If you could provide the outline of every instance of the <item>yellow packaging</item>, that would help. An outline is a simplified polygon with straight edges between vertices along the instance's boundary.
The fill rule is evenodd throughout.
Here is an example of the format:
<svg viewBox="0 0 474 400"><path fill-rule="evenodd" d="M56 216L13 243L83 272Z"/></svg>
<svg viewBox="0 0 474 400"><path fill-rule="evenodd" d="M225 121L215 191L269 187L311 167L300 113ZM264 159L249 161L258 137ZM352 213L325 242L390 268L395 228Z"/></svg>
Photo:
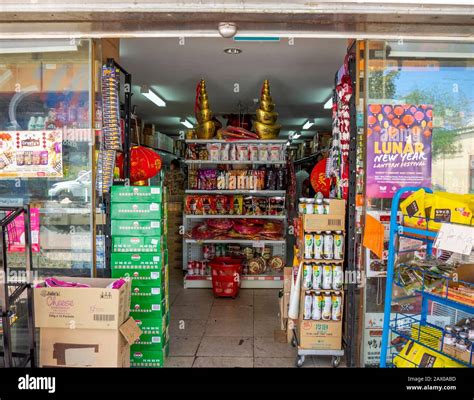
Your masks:
<svg viewBox="0 0 474 400"><path fill-rule="evenodd" d="M459 195L448 193L437 192L433 196L431 207L429 213L430 220L427 227L431 230L439 230L442 222L448 222L468 225L472 224L473 214L469 205L472 201L469 195Z"/></svg>
<svg viewBox="0 0 474 400"><path fill-rule="evenodd" d="M230 209L230 214L238 215L242 215L243 211L243 196L241 195L234 195L232 200L231 211Z"/></svg>
<svg viewBox="0 0 474 400"><path fill-rule="evenodd" d="M410 226L416 228L422 229L426 229L427 225L426 218L426 212L425 199L427 194L423 188L413 193L400 203L400 208L402 212L403 216L403 224L406 226Z"/></svg>
<svg viewBox="0 0 474 400"><path fill-rule="evenodd" d="M439 353L429 349L412 341L409 340L398 355L394 357L393 363L396 367L401 368L456 368L463 367L463 365L454 361L447 357Z"/></svg>
<svg viewBox="0 0 474 400"><path fill-rule="evenodd" d="M440 341L442 337L442 333L440 329L428 326L421 326L417 324L413 324L411 331L411 337L416 338L420 342L425 345L429 346L429 347L438 349Z"/></svg>

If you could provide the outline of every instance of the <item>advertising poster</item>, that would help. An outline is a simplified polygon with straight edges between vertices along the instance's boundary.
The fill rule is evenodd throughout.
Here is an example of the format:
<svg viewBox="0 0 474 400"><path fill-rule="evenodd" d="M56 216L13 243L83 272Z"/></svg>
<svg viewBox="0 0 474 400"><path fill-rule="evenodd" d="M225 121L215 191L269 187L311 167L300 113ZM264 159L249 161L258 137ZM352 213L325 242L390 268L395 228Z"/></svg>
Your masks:
<svg viewBox="0 0 474 400"><path fill-rule="evenodd" d="M62 149L62 132L58 130L38 131L8 131L0 132L0 178L37 178L41 177L52 178L63 177Z"/></svg>
<svg viewBox="0 0 474 400"><path fill-rule="evenodd" d="M433 114L431 105L393 105L371 104L368 106L367 123L367 196L371 198L392 198L394 194L399 188L409 186L431 186L431 160L432 122Z"/></svg>

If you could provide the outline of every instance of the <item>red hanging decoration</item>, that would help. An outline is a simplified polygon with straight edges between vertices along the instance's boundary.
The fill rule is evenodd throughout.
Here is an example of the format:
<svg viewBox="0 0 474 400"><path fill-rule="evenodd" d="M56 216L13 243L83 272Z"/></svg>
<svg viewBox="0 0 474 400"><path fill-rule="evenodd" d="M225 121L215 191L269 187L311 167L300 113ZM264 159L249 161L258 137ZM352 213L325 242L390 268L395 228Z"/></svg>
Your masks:
<svg viewBox="0 0 474 400"><path fill-rule="evenodd" d="M147 147L139 146L132 146L130 153L130 180L132 185L144 185L147 180L155 176L162 168L162 161L160 156L155 152ZM123 176L123 154L119 153L116 163L119 169L121 178Z"/></svg>
<svg viewBox="0 0 474 400"><path fill-rule="evenodd" d="M317 163L313 169L310 176L310 181L312 186L316 193L321 192L325 198L329 198L331 183L331 179L326 177L326 168L327 158L324 158Z"/></svg>

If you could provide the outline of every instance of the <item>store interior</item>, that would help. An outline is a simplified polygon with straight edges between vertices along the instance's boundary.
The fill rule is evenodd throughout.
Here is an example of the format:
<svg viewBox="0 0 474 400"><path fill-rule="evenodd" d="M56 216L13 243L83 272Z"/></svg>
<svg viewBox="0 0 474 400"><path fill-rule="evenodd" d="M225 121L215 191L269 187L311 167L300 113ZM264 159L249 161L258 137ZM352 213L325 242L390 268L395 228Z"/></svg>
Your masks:
<svg viewBox="0 0 474 400"><path fill-rule="evenodd" d="M142 126L175 139L182 139L191 126L195 126L194 104L197 84L204 78L212 112L225 128L230 115L241 120L256 113L263 81L268 79L281 130L278 137L282 149L295 161L306 157L311 168L326 154L330 144L332 119L331 101L337 72L342 66L349 41L333 39L300 39L282 38L276 41L252 39L241 40L218 38L152 38L146 39L121 39L120 44L120 63L133 77L133 89L132 104ZM185 221L177 197L177 212L168 209L168 241L170 280L170 353L164 366L195 367L290 367L295 365L296 349L275 337L275 332L281 331L281 324L278 293L283 287L282 272L267 271L256 277L250 273L242 278L242 286L237 298L214 298L209 277L195 276L189 280L188 261L203 259L203 243L187 244L177 232L175 237L172 232L184 223L186 230L207 219L203 217L189 221ZM282 244L265 246L274 254L281 256L286 265L291 265L294 240L284 234ZM329 366L332 357L308 357L305 366ZM164 102L166 106L158 106L143 95L151 88ZM160 152L167 168L173 156ZM182 153L180 159L182 168L187 172L186 155ZM297 171L306 165L295 163ZM287 170L286 160L280 167ZM140 138L147 144L146 134ZM213 252L218 245L210 244ZM234 246L240 247L236 239Z"/></svg>

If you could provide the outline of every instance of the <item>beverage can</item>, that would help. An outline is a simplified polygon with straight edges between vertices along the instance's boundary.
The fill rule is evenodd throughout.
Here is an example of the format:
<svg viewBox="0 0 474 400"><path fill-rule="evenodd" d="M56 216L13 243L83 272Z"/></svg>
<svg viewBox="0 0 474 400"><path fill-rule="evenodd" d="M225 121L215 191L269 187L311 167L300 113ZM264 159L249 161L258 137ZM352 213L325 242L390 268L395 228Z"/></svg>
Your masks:
<svg viewBox="0 0 474 400"><path fill-rule="evenodd" d="M322 278L322 289L328 290L332 289L332 282L333 278L332 273L332 266L327 264L326 264L321 268L323 269Z"/></svg>
<svg viewBox="0 0 474 400"><path fill-rule="evenodd" d="M195 261L194 264L194 275L202 275L202 262L200 261Z"/></svg>
<svg viewBox="0 0 474 400"><path fill-rule="evenodd" d="M343 236L341 231L336 231L334 235L333 234L334 246L334 259L339 259L337 260L343 259Z"/></svg>
<svg viewBox="0 0 474 400"><path fill-rule="evenodd" d="M303 264L303 287L306 289L311 289L312 283L312 273L313 273L312 269L312 265L308 263L304 263L306 264Z"/></svg>
<svg viewBox="0 0 474 400"><path fill-rule="evenodd" d="M329 292L324 292L323 296L322 307L322 320L331 320L332 314L331 312L332 308L332 300L331 293Z"/></svg>
<svg viewBox="0 0 474 400"><path fill-rule="evenodd" d="M332 288L335 290L341 290L343 285L343 272L342 265L338 264L336 264L332 266Z"/></svg>
<svg viewBox="0 0 474 400"><path fill-rule="evenodd" d="M314 244L313 235L309 233L306 233L305 236L305 241L304 258L307 259L311 259L313 254L313 248Z"/></svg>
<svg viewBox="0 0 474 400"><path fill-rule="evenodd" d="M334 239L332 233L329 231L325 231L324 235L323 236L323 253L324 259L329 259L327 260L333 259L334 255Z"/></svg>
<svg viewBox="0 0 474 400"><path fill-rule="evenodd" d="M342 297L340 293L341 292L335 292L332 297L332 302L331 319L334 321L339 321L341 320L342 310L342 306L341 301L342 303Z"/></svg>
<svg viewBox="0 0 474 400"><path fill-rule="evenodd" d="M317 214L322 215L324 214L324 209L323 200L321 199L316 199L316 203L315 212L313 213Z"/></svg>
<svg viewBox="0 0 474 400"><path fill-rule="evenodd" d="M312 309L312 320L321 320L322 316L322 297L320 292L316 292L313 296Z"/></svg>
<svg viewBox="0 0 474 400"><path fill-rule="evenodd" d="M323 269L321 265L319 264L313 264L312 269L312 289L317 290L322 288L322 281Z"/></svg>
<svg viewBox="0 0 474 400"><path fill-rule="evenodd" d="M310 320L312 316L312 303L313 301L312 296L310 291L306 291L305 293L304 312L303 319L308 320Z"/></svg>
<svg viewBox="0 0 474 400"><path fill-rule="evenodd" d="M314 259L322 259L323 257L323 236L321 231L317 231L313 236L314 247L313 251L313 255Z"/></svg>

